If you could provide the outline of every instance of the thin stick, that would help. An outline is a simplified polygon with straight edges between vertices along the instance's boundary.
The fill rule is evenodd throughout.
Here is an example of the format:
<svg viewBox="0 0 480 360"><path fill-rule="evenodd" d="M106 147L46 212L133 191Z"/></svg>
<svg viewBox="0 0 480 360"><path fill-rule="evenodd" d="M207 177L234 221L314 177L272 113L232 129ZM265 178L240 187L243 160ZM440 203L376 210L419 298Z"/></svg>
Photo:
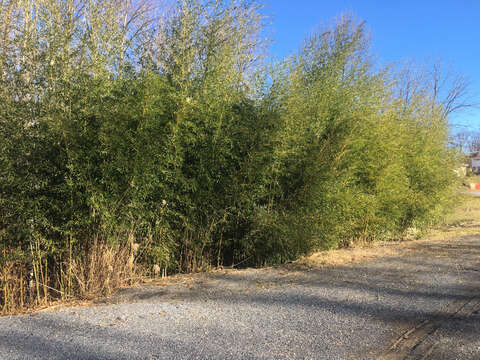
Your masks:
<svg viewBox="0 0 480 360"><path fill-rule="evenodd" d="M21 268L20 271L20 305L23 310L24 304L24 300L23 283L23 268Z"/></svg>

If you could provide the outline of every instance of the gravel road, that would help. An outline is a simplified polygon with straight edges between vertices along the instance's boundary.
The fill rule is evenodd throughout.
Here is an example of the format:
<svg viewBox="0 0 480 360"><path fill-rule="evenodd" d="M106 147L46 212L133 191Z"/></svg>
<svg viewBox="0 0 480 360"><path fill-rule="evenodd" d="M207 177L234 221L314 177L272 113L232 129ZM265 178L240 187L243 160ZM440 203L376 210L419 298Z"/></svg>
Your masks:
<svg viewBox="0 0 480 360"><path fill-rule="evenodd" d="M275 268L237 271L229 270L172 279L169 285L151 285L121 290L114 296L90 307L43 311L29 315L0 318L0 359L303 359L480 359L480 236L463 236L439 241L421 241L407 245L392 245L394 252L390 255L348 265L315 269Z"/></svg>

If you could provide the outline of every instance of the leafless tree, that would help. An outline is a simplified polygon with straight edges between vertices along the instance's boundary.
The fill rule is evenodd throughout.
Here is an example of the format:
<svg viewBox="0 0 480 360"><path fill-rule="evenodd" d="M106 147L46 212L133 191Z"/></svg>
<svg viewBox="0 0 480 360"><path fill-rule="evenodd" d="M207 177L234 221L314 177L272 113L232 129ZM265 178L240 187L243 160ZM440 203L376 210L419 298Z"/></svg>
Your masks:
<svg viewBox="0 0 480 360"><path fill-rule="evenodd" d="M475 101L470 90L470 82L468 78L462 74L455 71L451 66L445 67L441 61L438 61L430 67L426 65L420 66L416 65L412 62L406 63L401 70L397 73L395 81L397 97L403 101L406 107L410 107L415 104L420 109L425 110L426 107L430 107L430 111L439 115L441 119L446 120L450 118L452 114L478 105Z"/></svg>
<svg viewBox="0 0 480 360"><path fill-rule="evenodd" d="M432 104L440 104L443 110L442 115L446 120L452 113L476 106L476 104L470 92L470 80L462 74L456 72L450 67L443 71L444 67L441 62L438 62L433 65L431 70L428 75L431 88Z"/></svg>

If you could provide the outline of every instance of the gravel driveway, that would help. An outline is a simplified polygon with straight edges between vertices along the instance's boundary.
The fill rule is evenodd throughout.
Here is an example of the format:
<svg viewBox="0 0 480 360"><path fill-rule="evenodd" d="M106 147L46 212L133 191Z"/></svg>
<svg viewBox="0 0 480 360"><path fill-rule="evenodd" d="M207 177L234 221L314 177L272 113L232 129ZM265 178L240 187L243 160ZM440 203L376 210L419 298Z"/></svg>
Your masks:
<svg viewBox="0 0 480 360"><path fill-rule="evenodd" d="M90 307L45 311L29 315L0 318L0 359L264 359L480 359L480 235L435 241L421 241L407 245L393 245L394 254L349 265L316 269L275 268L237 271L230 270L173 279L169 285L151 285L122 290L113 297Z"/></svg>

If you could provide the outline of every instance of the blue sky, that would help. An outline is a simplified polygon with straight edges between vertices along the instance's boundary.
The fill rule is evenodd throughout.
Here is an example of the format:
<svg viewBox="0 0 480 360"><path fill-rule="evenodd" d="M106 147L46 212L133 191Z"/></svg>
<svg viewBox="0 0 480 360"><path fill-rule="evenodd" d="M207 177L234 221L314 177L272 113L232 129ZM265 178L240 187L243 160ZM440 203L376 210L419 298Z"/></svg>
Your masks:
<svg viewBox="0 0 480 360"><path fill-rule="evenodd" d="M480 0L415 0L389 1L357 0L268 0L264 12L273 16L270 28L274 42L271 47L271 54L280 58L296 52L305 37L320 25L327 24L343 12L353 13L359 20L365 20L372 37L373 52L381 62L388 63L412 59L419 63L441 60L446 66L450 65L456 71L467 77L471 81L470 94L480 104ZM451 121L457 128L462 127L480 131L480 108L453 115Z"/></svg>

